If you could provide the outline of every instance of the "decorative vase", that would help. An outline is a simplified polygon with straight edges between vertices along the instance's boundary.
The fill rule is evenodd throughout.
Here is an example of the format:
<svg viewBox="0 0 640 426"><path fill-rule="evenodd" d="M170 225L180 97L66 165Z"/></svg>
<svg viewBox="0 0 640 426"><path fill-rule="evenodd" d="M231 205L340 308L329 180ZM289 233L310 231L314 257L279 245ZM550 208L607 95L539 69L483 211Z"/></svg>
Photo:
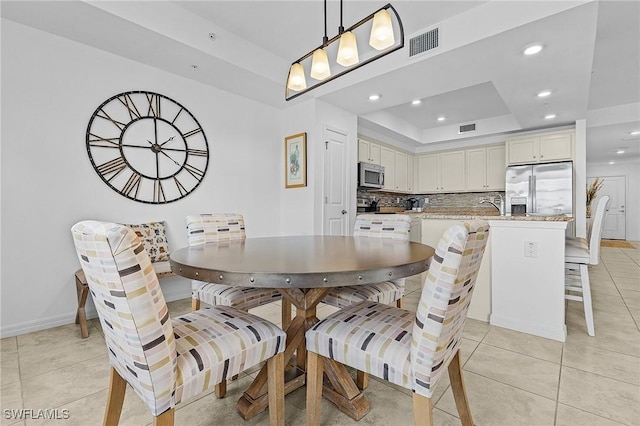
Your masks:
<svg viewBox="0 0 640 426"><path fill-rule="evenodd" d="M586 205L586 216L587 218L591 218L591 203L590 203Z"/></svg>

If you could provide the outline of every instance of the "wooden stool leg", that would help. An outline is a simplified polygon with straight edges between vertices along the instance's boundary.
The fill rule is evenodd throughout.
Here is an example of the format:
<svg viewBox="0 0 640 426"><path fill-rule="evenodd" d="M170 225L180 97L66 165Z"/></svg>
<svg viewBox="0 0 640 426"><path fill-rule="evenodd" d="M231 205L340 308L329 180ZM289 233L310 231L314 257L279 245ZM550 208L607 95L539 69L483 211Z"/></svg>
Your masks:
<svg viewBox="0 0 640 426"><path fill-rule="evenodd" d="M307 352L307 365L306 408L306 426L320 426L321 409L323 385L323 358L319 355L312 352Z"/></svg>
<svg viewBox="0 0 640 426"><path fill-rule="evenodd" d="M119 374L116 369L112 367L110 374L110 382L109 386L108 397L103 424L105 426L118 426L119 421L124 399L126 387L126 382Z"/></svg>
<svg viewBox="0 0 640 426"><path fill-rule="evenodd" d="M269 422L270 426L284 426L284 353L282 352L268 359L267 363L268 377L269 418Z"/></svg>
<svg viewBox="0 0 640 426"><path fill-rule="evenodd" d="M413 402L414 420L416 426L433 426L432 408L431 399L415 393L413 395Z"/></svg>
<svg viewBox="0 0 640 426"><path fill-rule="evenodd" d="M175 410L174 408L170 408L170 409L159 415L154 418L154 426L173 426L174 424L175 414Z"/></svg>
<svg viewBox="0 0 640 426"><path fill-rule="evenodd" d="M86 338L89 336L88 327L86 316L86 312L85 308L86 302L88 295L89 289L83 272L80 270L76 272L75 277L77 294L78 304L76 319L76 324L79 324L81 329L81 337Z"/></svg>
<svg viewBox="0 0 640 426"><path fill-rule="evenodd" d="M466 392L464 381L462 374L462 368L460 360L460 353L459 349L451 361L448 368L451 385L457 409L463 426L473 426L473 422L470 408Z"/></svg>

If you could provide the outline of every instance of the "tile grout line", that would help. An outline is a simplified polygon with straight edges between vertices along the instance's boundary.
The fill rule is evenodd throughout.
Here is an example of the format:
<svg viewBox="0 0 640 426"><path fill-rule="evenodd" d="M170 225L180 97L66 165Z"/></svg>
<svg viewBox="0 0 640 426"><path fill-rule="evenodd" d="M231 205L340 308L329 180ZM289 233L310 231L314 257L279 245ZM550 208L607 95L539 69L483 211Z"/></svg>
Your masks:
<svg viewBox="0 0 640 426"><path fill-rule="evenodd" d="M631 312L631 310L628 305L617 284L607 265L605 260L600 257L600 262L601 260L602 264L606 270L612 280L617 292L621 299L626 309L632 320L635 324L637 329L640 331L640 325L634 316Z"/></svg>

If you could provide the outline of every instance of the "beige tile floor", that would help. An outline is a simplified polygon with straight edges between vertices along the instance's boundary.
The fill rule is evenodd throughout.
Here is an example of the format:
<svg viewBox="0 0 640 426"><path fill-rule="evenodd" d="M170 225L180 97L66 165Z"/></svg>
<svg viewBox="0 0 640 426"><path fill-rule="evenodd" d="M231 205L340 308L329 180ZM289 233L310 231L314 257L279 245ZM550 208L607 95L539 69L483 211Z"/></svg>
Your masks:
<svg viewBox="0 0 640 426"><path fill-rule="evenodd" d="M567 308L568 341L562 343L496 327L474 320L467 321L462 348L465 378L475 425L503 426L532 425L581 426L640 425L640 250L603 248L600 265L591 268L596 337L587 337L581 303L571 302ZM89 339L81 339L76 325L69 325L1 340L1 425L100 425L102 420L108 384L108 359L98 320L91 320ZM408 425L413 423L410 391L373 379L366 393L372 409L360 422L354 422L324 400L322 415L323 425ZM244 425L269 424L266 412L245 423L235 412L235 403L256 373L255 369L228 384L228 396L220 401L211 394L178 406L175 423L183 425ZM435 424L439 426L460 425L447 377L435 390ZM153 419L136 395L128 389L120 425L148 425ZM68 413L69 419L53 421L8 419L6 409L58 409L59 414ZM304 425L305 391L301 389L286 397L286 424ZM416 310L421 283L409 278L405 307ZM280 322L280 308L274 304L253 311L275 322ZM179 314L190 310L190 299L169 303L171 313ZM321 317L333 312L331 307L321 306L318 311Z"/></svg>

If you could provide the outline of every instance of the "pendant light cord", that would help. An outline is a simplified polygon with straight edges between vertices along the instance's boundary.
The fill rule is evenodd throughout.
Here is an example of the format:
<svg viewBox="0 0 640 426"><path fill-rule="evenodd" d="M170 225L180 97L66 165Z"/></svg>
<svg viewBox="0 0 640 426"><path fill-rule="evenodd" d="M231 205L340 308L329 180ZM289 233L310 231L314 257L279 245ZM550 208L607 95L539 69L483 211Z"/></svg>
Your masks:
<svg viewBox="0 0 640 426"><path fill-rule="evenodd" d="M328 42L327 31L327 0L324 0L324 30L323 45L327 43Z"/></svg>
<svg viewBox="0 0 640 426"><path fill-rule="evenodd" d="M338 34L342 34L344 32L343 21L343 0L340 0L340 25L338 30Z"/></svg>

